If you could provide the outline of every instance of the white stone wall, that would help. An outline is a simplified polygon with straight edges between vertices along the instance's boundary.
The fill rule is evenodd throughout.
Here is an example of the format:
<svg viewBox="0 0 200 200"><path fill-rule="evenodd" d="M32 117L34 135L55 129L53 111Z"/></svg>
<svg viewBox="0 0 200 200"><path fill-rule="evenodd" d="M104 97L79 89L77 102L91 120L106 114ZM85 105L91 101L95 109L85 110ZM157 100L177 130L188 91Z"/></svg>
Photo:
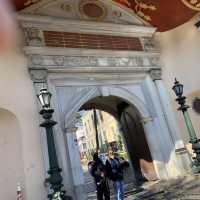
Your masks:
<svg viewBox="0 0 200 200"><path fill-rule="evenodd" d="M22 149L22 143L21 132L18 121L17 120L14 114L8 111L9 110L1 109L0 107L0 128L1 132L0 137L0 156L1 160L0 175L0 199L6 199L10 200L12 199L16 199L16 186L18 182L22 185L23 190L23 194L25 192L24 187L25 180L24 173L24 167ZM9 191L8 193L8 189L9 187Z"/></svg>
<svg viewBox="0 0 200 200"><path fill-rule="evenodd" d="M25 196L24 199L31 200L39 199L42 200L46 198L45 188L43 183L44 181L44 170L42 154L42 150L40 136L40 131L38 126L39 122L38 118L39 114L37 113L36 100L33 88L32 82L29 77L27 69L27 64L26 60L20 53L12 52L7 52L0 55L0 108L6 109L10 111L16 118L19 124L20 131L20 135L16 142L16 146L20 146L22 153L19 157L19 160L15 158L9 164L8 168L16 165L17 167L22 162L24 170L24 178L22 178L23 190ZM10 184L6 185L8 196L3 199L1 195L2 186L0 188L0 199L11 200L15 198L10 198L10 193L16 194L17 183L11 183L16 184L16 188L10 186ZM8 127L13 133L17 132L13 126ZM4 158L1 158L1 162L4 162ZM12 139L14 140L16 136L13 135ZM7 178L13 174L9 173ZM16 149L12 148L11 151L13 151ZM6 125L9 126L10 122Z"/></svg>
<svg viewBox="0 0 200 200"><path fill-rule="evenodd" d="M178 121L182 136L187 143L188 141L188 135L183 118L182 113L176 110L178 106L175 100L175 95L171 89L173 85L175 76L184 86L184 94L189 97L188 102L191 106L191 94L196 92L198 93L200 89L200 80L199 76L200 72L199 62L200 42L200 31L194 24L197 22L198 18L197 16L190 21L175 29L164 33L157 34L157 39L160 44L161 50L161 57L163 73L163 78L167 91L171 98L171 103L173 104L174 112L176 113L177 121ZM193 124L199 137L200 137L200 125L199 121L200 119L200 115L196 114L191 108L190 113Z"/></svg>

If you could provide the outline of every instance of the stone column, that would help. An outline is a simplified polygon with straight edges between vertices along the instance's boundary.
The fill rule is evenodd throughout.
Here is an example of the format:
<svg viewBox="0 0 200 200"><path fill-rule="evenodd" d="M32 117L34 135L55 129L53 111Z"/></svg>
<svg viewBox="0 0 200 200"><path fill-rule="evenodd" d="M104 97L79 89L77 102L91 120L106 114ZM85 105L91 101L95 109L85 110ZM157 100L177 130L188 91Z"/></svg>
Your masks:
<svg viewBox="0 0 200 200"><path fill-rule="evenodd" d="M142 122L145 132L145 136L146 136L152 157L156 173L158 177L158 179L168 179L168 173L164 162L162 150L161 152L160 147L160 139L162 138L157 137L158 130L157 132L154 121L155 120L151 117L146 117L141 119L141 124Z"/></svg>
<svg viewBox="0 0 200 200"><path fill-rule="evenodd" d="M79 152L78 145L76 137L76 133L77 127L76 128L74 121L70 126L66 128L66 140L69 156L71 166L71 170L73 179L73 185L74 189L75 197L76 200L86 200L88 199L85 184L84 176L80 160L80 156Z"/></svg>
<svg viewBox="0 0 200 200"><path fill-rule="evenodd" d="M60 125L59 119L57 117L56 121L59 123L54 127L54 136L57 154L59 164L62 169L63 182L65 186L65 190L67 191L67 195L73 196L74 194L74 189L73 185L71 167L69 159L68 151L69 151L67 144L65 140L65 136L63 131L59 125ZM48 86L48 73L46 69L30 68L29 71L32 80L34 84L35 94L39 94L40 89L43 87L49 87L50 91L51 89L49 84ZM49 170L49 166L48 151L46 137L45 129L40 129L40 133L41 141L43 158L44 160L46 177L48 177L47 171ZM58 102L54 102L55 96L53 96L52 101L53 108L55 109L54 117L56 117L57 112L58 112L56 107L54 105ZM39 100L38 102L36 98L36 102L38 105L38 112L40 111L41 107L39 104ZM42 117L38 114L38 116L41 123L43 121ZM56 95L56 93L51 91L53 95Z"/></svg>
<svg viewBox="0 0 200 200"><path fill-rule="evenodd" d="M167 92L163 82L162 79L161 69L152 69L150 73L151 77L154 82L156 88L161 104L162 109L164 114L169 131L170 135L171 135L172 141L174 145L176 154L177 154L180 159L179 159L182 170L183 173L190 169L190 160L189 156L182 139L181 139L177 123L177 121L175 118L168 93Z"/></svg>
<svg viewBox="0 0 200 200"><path fill-rule="evenodd" d="M41 107L39 104L39 100L38 102L37 99L36 95L39 94L40 89L46 85L47 85L47 70L45 69L29 69L29 72L34 85L35 95L36 102L38 106L38 112L40 111ZM48 151L46 139L46 134L45 129L41 129L41 132L39 133L41 138L42 151L44 162L46 177L48 177L47 170L48 172L49 166ZM42 117L38 114L38 117L41 123L43 121ZM39 124L38 125L39 127Z"/></svg>
<svg viewBox="0 0 200 200"><path fill-rule="evenodd" d="M182 175L183 171L181 164L177 158L177 156L175 152L175 146L173 138L172 138L170 130L168 126L167 119L165 115L161 101L161 99L154 81L152 79L150 75L148 75L144 83L143 88L146 94L145 95L148 106L150 110L150 112L153 118L154 125L156 128L156 134L155 140L157 140L161 152L163 156L163 161L165 164L168 174L168 178L173 178L177 176ZM157 75L159 74L157 71Z"/></svg>

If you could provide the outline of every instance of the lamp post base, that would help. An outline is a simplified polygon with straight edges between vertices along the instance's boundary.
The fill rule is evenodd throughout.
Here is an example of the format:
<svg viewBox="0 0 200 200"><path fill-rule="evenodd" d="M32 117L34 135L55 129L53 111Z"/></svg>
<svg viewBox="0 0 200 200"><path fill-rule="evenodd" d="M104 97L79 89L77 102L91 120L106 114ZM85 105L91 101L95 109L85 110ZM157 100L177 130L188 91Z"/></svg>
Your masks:
<svg viewBox="0 0 200 200"><path fill-rule="evenodd" d="M195 138L191 140L192 148L194 153L196 154L194 160L193 160L191 165L193 174L197 174L200 173L200 146L199 139Z"/></svg>
<svg viewBox="0 0 200 200"><path fill-rule="evenodd" d="M48 195L48 198L51 200L72 200L72 197L68 196L65 195L64 192L58 192Z"/></svg>

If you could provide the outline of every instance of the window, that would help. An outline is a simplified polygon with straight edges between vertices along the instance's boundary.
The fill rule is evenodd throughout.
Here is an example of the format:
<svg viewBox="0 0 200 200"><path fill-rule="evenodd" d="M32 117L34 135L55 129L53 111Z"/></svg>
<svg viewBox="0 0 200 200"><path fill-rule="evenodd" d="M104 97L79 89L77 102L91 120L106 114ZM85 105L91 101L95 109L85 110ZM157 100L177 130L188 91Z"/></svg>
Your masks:
<svg viewBox="0 0 200 200"><path fill-rule="evenodd" d="M85 150L87 147L86 143L83 143L83 149Z"/></svg>

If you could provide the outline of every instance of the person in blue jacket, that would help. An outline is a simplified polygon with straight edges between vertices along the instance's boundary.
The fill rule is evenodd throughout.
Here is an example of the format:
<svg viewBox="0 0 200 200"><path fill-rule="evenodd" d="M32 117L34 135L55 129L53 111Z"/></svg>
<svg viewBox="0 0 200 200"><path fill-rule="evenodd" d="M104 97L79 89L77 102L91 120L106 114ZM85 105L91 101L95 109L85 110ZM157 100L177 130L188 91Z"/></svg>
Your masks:
<svg viewBox="0 0 200 200"><path fill-rule="evenodd" d="M113 184L115 195L116 200L123 200L124 198L124 190L123 175L123 171L124 167L125 167L129 165L127 161L121 162L120 163L120 159L116 156L114 156L112 149L109 149L108 154L108 158L106 162L106 169L108 178L113 182Z"/></svg>

